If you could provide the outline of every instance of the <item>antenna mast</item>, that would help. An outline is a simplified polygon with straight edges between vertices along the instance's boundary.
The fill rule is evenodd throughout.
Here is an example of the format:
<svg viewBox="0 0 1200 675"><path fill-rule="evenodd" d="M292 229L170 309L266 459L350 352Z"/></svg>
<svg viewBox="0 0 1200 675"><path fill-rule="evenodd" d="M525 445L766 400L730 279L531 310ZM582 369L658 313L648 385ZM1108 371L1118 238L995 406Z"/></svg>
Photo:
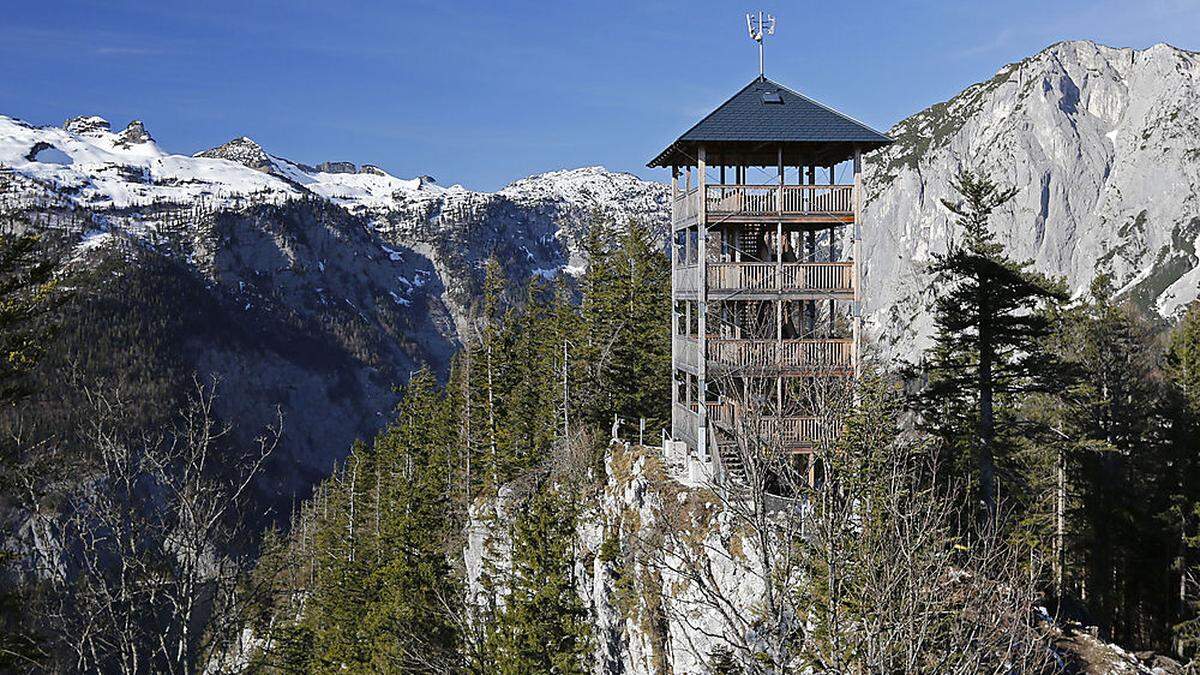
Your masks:
<svg viewBox="0 0 1200 675"><path fill-rule="evenodd" d="M764 77L764 37L767 35L773 35L775 27L775 18L771 15L759 11L756 17L753 13L747 13L746 18L747 26L751 39L758 43L760 79Z"/></svg>

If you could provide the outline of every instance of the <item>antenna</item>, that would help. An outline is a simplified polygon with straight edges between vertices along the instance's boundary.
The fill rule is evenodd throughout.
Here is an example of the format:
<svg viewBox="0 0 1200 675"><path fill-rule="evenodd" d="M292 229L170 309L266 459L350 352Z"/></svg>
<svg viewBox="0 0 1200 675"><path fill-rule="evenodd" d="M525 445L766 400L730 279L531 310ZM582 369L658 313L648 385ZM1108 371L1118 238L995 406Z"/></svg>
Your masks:
<svg viewBox="0 0 1200 675"><path fill-rule="evenodd" d="M760 78L764 77L764 37L767 35L773 35L776 21L774 17L768 14L764 16L763 12L759 11L756 16L752 13L747 13L746 18L747 26L751 39L758 43L759 55Z"/></svg>

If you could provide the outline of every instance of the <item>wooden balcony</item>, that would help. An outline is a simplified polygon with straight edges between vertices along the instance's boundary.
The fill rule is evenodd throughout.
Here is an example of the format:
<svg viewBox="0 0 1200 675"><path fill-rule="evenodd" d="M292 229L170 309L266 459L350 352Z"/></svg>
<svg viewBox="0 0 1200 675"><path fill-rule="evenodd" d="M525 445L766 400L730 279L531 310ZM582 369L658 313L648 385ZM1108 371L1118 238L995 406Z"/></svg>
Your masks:
<svg viewBox="0 0 1200 675"><path fill-rule="evenodd" d="M709 293L723 295L747 293L791 293L805 295L831 295L846 298L852 297L854 292L854 262L825 262L821 263L785 263L781 266L774 263L707 263L707 289ZM698 292L698 265L678 266L675 271L675 290L677 294L693 294Z"/></svg>
<svg viewBox="0 0 1200 675"><path fill-rule="evenodd" d="M709 222L820 222L851 223L854 217L853 185L717 184L705 186L704 194L706 215ZM678 192L673 204L672 217L676 225L688 224L699 215L699 188Z"/></svg>
<svg viewBox="0 0 1200 675"><path fill-rule="evenodd" d="M678 225L684 225L689 224L697 218L699 211L699 187L684 191L680 191L672 203L672 222Z"/></svg>
<svg viewBox="0 0 1200 675"><path fill-rule="evenodd" d="M706 342L706 359L711 368L727 371L739 369L810 373L846 374L853 372L854 362L853 339L820 339L776 340L722 339L710 337ZM693 372L697 370L699 355L699 345L696 339L684 336L675 336L677 365Z"/></svg>
<svg viewBox="0 0 1200 675"><path fill-rule="evenodd" d="M841 427L830 420L808 416L760 416L754 420L748 419L734 402L710 402L705 404L707 416L710 424L730 434L743 434L753 431L753 425L757 424L760 436L752 441L766 444L779 443L785 447L799 451L810 450L818 444L837 440ZM689 407L680 407L690 412L689 419L698 420L698 405L694 403Z"/></svg>
<svg viewBox="0 0 1200 675"><path fill-rule="evenodd" d="M771 369L812 372L849 371L853 370L853 341L848 339L749 340L743 339L708 339L706 349L709 361L724 368Z"/></svg>

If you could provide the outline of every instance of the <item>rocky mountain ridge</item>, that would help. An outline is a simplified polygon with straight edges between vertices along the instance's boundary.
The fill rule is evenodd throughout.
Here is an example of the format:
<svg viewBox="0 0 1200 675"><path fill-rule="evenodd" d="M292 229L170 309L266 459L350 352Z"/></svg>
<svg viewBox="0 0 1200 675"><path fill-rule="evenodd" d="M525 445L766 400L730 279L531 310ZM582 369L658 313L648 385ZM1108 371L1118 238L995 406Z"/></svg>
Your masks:
<svg viewBox="0 0 1200 675"><path fill-rule="evenodd" d="M864 275L869 317L888 351L900 354L929 334L929 282L923 266L956 235L951 216L940 200L954 198L951 182L959 168L978 169L1019 190L1012 202L994 216L993 226L1013 258L1032 260L1038 271L1065 278L1073 295L1082 294L1096 275L1109 274L1120 293L1164 318L1176 317L1197 296L1200 285L1200 114L1200 54L1161 44L1142 50L1110 48L1087 41L1060 42L1031 57L1003 67L990 80L973 85L947 102L936 104L897 124L889 133L897 142L868 160L864 250L866 261Z"/></svg>

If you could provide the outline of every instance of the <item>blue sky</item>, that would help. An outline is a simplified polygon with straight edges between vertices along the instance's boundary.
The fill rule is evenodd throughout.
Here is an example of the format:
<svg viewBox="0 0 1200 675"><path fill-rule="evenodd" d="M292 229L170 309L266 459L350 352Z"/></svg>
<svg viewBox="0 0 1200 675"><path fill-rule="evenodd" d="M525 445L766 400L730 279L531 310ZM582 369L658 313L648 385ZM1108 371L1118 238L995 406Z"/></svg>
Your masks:
<svg viewBox="0 0 1200 675"><path fill-rule="evenodd" d="M118 127L138 117L167 150L191 153L243 134L256 139L272 153L307 163L336 159L377 164L402 177L429 173L441 182L491 190L533 172L595 164L662 179L643 164L683 130L757 74L757 52L745 32L743 12L763 8L778 16L778 30L767 46L766 74L881 129L1060 39L1088 38L1116 46L1145 47L1160 41L1200 50L1200 0L955 2L951 0L739 3L693 0L682 2L523 2L301 2L37 2L2 0L0 28L0 113L40 124L57 124L77 114L101 114Z"/></svg>

